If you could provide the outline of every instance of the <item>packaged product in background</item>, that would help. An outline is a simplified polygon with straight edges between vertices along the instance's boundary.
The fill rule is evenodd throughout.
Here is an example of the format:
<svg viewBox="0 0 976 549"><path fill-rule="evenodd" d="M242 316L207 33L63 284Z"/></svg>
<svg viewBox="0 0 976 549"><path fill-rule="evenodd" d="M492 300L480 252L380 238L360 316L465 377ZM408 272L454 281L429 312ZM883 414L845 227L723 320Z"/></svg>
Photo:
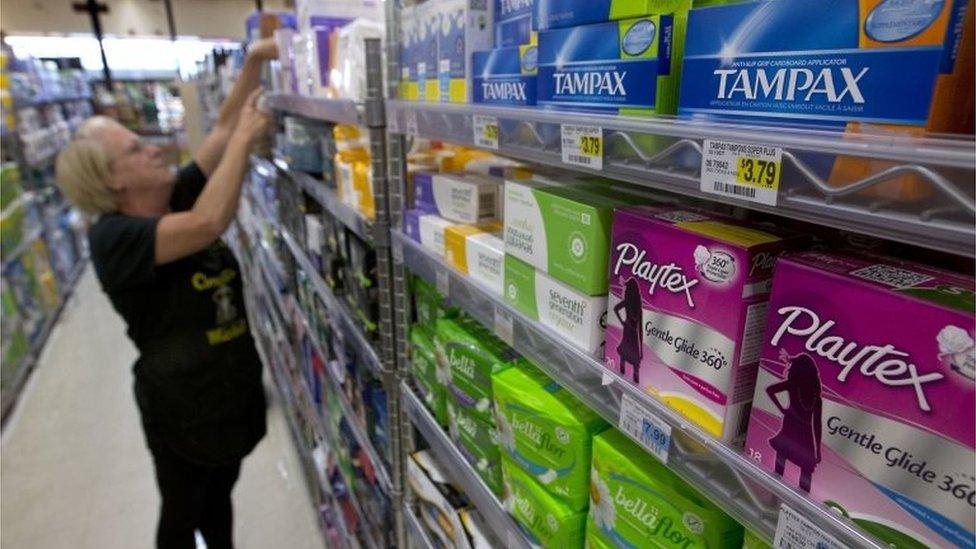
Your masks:
<svg viewBox="0 0 976 549"><path fill-rule="evenodd" d="M489 287L495 295L502 295L504 279L504 242L500 237L502 227L500 223L493 226L477 226L465 225L448 227L445 231L445 260L451 265L474 280L482 283Z"/></svg>
<svg viewBox="0 0 976 549"><path fill-rule="evenodd" d="M321 137L327 130L327 126L320 122L300 117L290 116L284 116L284 156L288 163L289 168L314 174L321 174L323 170L323 165L321 141Z"/></svg>
<svg viewBox="0 0 976 549"><path fill-rule="evenodd" d="M652 547L656 548L697 547L739 549L743 541L743 527L617 429L611 428L593 437L592 467L589 479L589 512L586 528L587 544L593 547Z"/></svg>
<svg viewBox="0 0 976 549"><path fill-rule="evenodd" d="M352 22L351 18L325 16L316 16L314 25L308 29L311 39L312 47L309 53L311 57L310 61L313 75L313 95L319 97L336 97L330 79L332 65L338 53L337 48L337 36L336 31Z"/></svg>
<svg viewBox="0 0 976 549"><path fill-rule="evenodd" d="M417 323L410 328L411 357L410 355L411 372L420 397L442 427L447 425L446 392L446 380L437 376L443 371L437 368L436 351L433 339L433 332L429 326Z"/></svg>
<svg viewBox="0 0 976 549"><path fill-rule="evenodd" d="M533 28L540 31L636 18L658 14L675 14L677 20L692 7L691 0L534 0L533 15ZM680 41L681 36L676 35L676 43Z"/></svg>
<svg viewBox="0 0 976 549"><path fill-rule="evenodd" d="M22 241L24 236L24 227L26 215L26 211L24 199L19 198L10 203L5 205L0 215L0 253L5 256L7 252L11 252L15 250Z"/></svg>
<svg viewBox="0 0 976 549"><path fill-rule="evenodd" d="M725 441L736 441L743 433L754 386L774 261L780 253L799 242L794 236L780 236L737 221L700 210L647 206L617 209L614 216L612 249L609 267L609 293L604 366L656 396L713 435Z"/></svg>
<svg viewBox="0 0 976 549"><path fill-rule="evenodd" d="M464 506L464 496L451 484L447 473L428 450L412 453L407 461L407 482L418 503L419 518L428 531L444 546L462 549L469 549L468 539L463 535L464 530L458 512Z"/></svg>
<svg viewBox="0 0 976 549"><path fill-rule="evenodd" d="M516 353L491 332L472 319L466 317L438 319L435 324L435 343L438 365L443 371L442 378L447 379L448 399L453 401L460 407L466 408L481 421L493 423L492 404L492 375L519 363Z"/></svg>
<svg viewBox="0 0 976 549"><path fill-rule="evenodd" d="M417 96L419 101L435 102L439 101L438 64L438 37L440 33L441 17L439 1L430 0L416 6L415 11L418 38L416 62Z"/></svg>
<svg viewBox="0 0 976 549"><path fill-rule="evenodd" d="M349 19L362 18L382 23L384 16L382 2L375 0L296 0L295 7L298 28L304 30L319 25L323 18L327 19L340 17Z"/></svg>
<svg viewBox="0 0 976 549"><path fill-rule="evenodd" d="M503 454L502 459L502 469L505 493L503 504L507 511L513 516L532 547L550 549L582 549L583 545L586 519L586 510L574 510L552 495L531 476Z"/></svg>
<svg viewBox="0 0 976 549"><path fill-rule="evenodd" d="M295 29L280 28L274 31L273 35L279 52L279 71L278 90L287 93L297 93L297 82L295 68L294 37L296 33Z"/></svg>
<svg viewBox="0 0 976 549"><path fill-rule="evenodd" d="M449 398L446 402L449 434L465 459L494 494L499 497L503 495L500 463L500 455L495 427L493 423L484 421L469 408L455 404L454 400Z"/></svg>
<svg viewBox="0 0 976 549"><path fill-rule="evenodd" d="M365 45L365 39L383 39L385 30L382 23L361 19L357 19L352 22L339 28L331 33L335 42L335 46L328 66L329 70L328 87L331 96L360 102L365 100L367 95L367 65Z"/></svg>
<svg viewBox="0 0 976 549"><path fill-rule="evenodd" d="M13 162L8 162L0 165L0 209L4 209L15 200L21 196L22 192L20 173L17 164Z"/></svg>
<svg viewBox="0 0 976 549"><path fill-rule="evenodd" d="M743 538L742 549L772 549L772 546L766 542L750 529L744 527L744 534Z"/></svg>
<svg viewBox="0 0 976 549"><path fill-rule="evenodd" d="M553 329L573 345L594 356L599 356L604 343L604 331L606 324L607 295L590 296L559 281L510 254L506 254L504 261L504 299L529 318Z"/></svg>
<svg viewBox="0 0 976 549"><path fill-rule="evenodd" d="M685 67L679 113L703 117L779 123L786 119L799 124L857 134L897 135L942 132L972 133L974 105L973 12L970 0L898 3L875 0L770 0L762 2L738 3L692 11L690 15ZM836 187L847 185L894 166L893 162L852 157L808 154L801 158L817 175ZM865 194L906 201L918 200L934 193L934 186L909 173L863 190ZM780 179L803 176L785 170Z"/></svg>
<svg viewBox="0 0 976 549"><path fill-rule="evenodd" d="M538 48L536 44L524 44L473 52L473 78L472 103L480 103L519 106L535 105L537 96ZM502 3L508 0L498 0Z"/></svg>
<svg viewBox="0 0 976 549"><path fill-rule="evenodd" d="M491 48L493 44L492 10L491 3L484 0L430 0L440 15L440 28L437 34L438 61L437 74L439 89L439 98L440 102L465 103L471 102L471 80L472 74L471 57L473 52Z"/></svg>
<svg viewBox="0 0 976 549"><path fill-rule="evenodd" d="M495 48L504 48L536 43L536 37L533 31L532 14L535 0L495 0L494 5L493 35Z"/></svg>
<svg viewBox="0 0 976 549"><path fill-rule="evenodd" d="M414 173L414 207L458 223L467 224L475 224L493 221L500 218L501 201L500 196L502 180L494 177L477 174L442 174L426 172Z"/></svg>
<svg viewBox="0 0 976 549"><path fill-rule="evenodd" d="M476 508L469 508L460 510L459 515L467 537L472 549L492 549L500 546L499 543L492 534L491 530L486 524L483 518Z"/></svg>
<svg viewBox="0 0 976 549"><path fill-rule="evenodd" d="M588 503L588 484L592 437L606 428L608 424L591 409L529 362L524 360L516 367L501 371L492 376L495 406L495 421L500 449L512 465L517 467L540 484L543 489L573 510L585 510Z"/></svg>
<svg viewBox="0 0 976 549"><path fill-rule="evenodd" d="M444 297L431 285L422 279L414 276L410 280L413 299L414 311L418 322L433 330L436 319L444 318L452 318L458 316L459 312L456 307L448 306Z"/></svg>
<svg viewBox="0 0 976 549"><path fill-rule="evenodd" d="M907 262L865 254L805 252L781 257L777 262L756 388L745 448L746 455L790 485L831 506L873 534L897 547L973 546L974 534L973 509L974 432L976 359L973 278Z"/></svg>
<svg viewBox="0 0 976 549"><path fill-rule="evenodd" d="M346 287L348 291L344 294L366 335L371 338L378 336L379 308L379 299L376 266L376 251L370 244L351 231L347 231L346 235L347 245L347 260Z"/></svg>
<svg viewBox="0 0 976 549"><path fill-rule="evenodd" d="M677 111L681 56L681 50L674 42L676 33L673 14L659 14L630 19L539 32L537 92L537 105L549 108L562 108L625 115L673 114Z"/></svg>
<svg viewBox="0 0 976 549"><path fill-rule="evenodd" d="M399 62L400 66L399 95L400 100L416 101L418 92L416 72L417 68L416 62L418 55L418 34L417 7L412 5L405 5L400 8L400 39Z"/></svg>
<svg viewBox="0 0 976 549"><path fill-rule="evenodd" d="M368 145L368 137L362 128L350 125L338 124L332 129L337 152L334 159L337 194L342 202L355 209L369 220L375 219L375 200L370 155Z"/></svg>

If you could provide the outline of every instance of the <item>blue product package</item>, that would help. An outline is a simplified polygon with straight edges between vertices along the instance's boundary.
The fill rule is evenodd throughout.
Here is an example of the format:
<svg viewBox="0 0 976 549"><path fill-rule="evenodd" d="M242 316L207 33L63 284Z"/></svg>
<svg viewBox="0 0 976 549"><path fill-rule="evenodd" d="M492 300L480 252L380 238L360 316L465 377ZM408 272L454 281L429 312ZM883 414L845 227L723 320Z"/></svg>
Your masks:
<svg viewBox="0 0 976 549"><path fill-rule="evenodd" d="M539 64L537 86L537 105L618 114L672 114L677 104L678 77L676 67L681 60L672 56L673 16L667 14L539 32Z"/></svg>
<svg viewBox="0 0 976 549"><path fill-rule="evenodd" d="M494 47L497 48L517 46L532 43L532 33L533 29L532 14L534 7L534 0L495 0L494 21Z"/></svg>
<svg viewBox="0 0 976 549"><path fill-rule="evenodd" d="M412 58L416 67L412 76L417 81L417 101L437 102L439 98L438 71L438 38L441 18L434 1L429 2L418 5L415 10L417 39L415 44L416 50L415 54Z"/></svg>
<svg viewBox="0 0 976 549"><path fill-rule="evenodd" d="M660 0L535 0L532 19L533 29L541 31L550 29L571 27L611 21L641 17L653 14L676 13L690 9L690 1Z"/></svg>
<svg viewBox="0 0 976 549"><path fill-rule="evenodd" d="M475 52L473 58L473 82L472 99L474 103L482 103L523 106L536 104L537 73L538 63L538 49L536 45L526 44L520 46L497 48L486 51Z"/></svg>
<svg viewBox="0 0 976 549"><path fill-rule="evenodd" d="M492 47L492 21L493 15L486 0L438 0L433 9L439 10L440 26L437 36L437 56L438 64L436 68L439 88L438 94L440 102L466 103L471 101L472 52L488 49Z"/></svg>

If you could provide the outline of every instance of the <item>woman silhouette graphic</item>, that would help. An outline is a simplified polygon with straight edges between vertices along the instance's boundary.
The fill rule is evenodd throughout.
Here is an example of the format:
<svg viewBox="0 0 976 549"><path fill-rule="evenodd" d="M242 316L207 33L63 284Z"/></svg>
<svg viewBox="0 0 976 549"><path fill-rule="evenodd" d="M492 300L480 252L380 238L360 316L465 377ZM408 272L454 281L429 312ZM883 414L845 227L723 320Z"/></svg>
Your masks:
<svg viewBox="0 0 976 549"><path fill-rule="evenodd" d="M639 370L643 352L641 337L642 305L638 281L634 278L630 278L626 283L623 300L616 305L613 310L622 327L622 338L617 350L620 362L619 367L621 376L626 376L625 363L631 364L633 382L639 385ZM625 316L620 316L623 309Z"/></svg>
<svg viewBox="0 0 976 549"><path fill-rule="evenodd" d="M787 460L793 463L800 469L799 489L810 492L812 475L816 466L821 460L822 407L821 384L816 363L808 354L803 353L791 358L784 352L780 353L790 364L786 379L781 382L770 385L766 389L767 394L783 415L781 430L769 440L769 444L776 451L775 472L782 477ZM786 392L789 399L788 406L784 407L778 398L778 393Z"/></svg>

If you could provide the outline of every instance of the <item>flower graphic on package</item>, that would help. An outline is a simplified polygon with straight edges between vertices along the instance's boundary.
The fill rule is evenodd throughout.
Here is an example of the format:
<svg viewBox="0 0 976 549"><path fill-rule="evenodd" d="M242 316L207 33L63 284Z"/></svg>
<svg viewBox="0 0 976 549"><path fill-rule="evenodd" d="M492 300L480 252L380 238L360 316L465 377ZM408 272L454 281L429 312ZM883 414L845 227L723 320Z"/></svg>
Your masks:
<svg viewBox="0 0 976 549"><path fill-rule="evenodd" d="M615 509L609 488L606 484L599 476L595 468L591 469L590 484L590 513L593 518L594 522L600 530L606 531L610 531L614 530L616 517Z"/></svg>
<svg viewBox="0 0 976 549"><path fill-rule="evenodd" d="M952 367L968 377L973 378L976 374L976 343L966 330L953 325L946 325L938 334L936 338L939 346L939 360L944 364Z"/></svg>
<svg viewBox="0 0 976 549"><path fill-rule="evenodd" d="M558 475L556 471L552 469L548 469L547 471L537 476L538 480L544 485L550 484L557 479Z"/></svg>
<svg viewBox="0 0 976 549"><path fill-rule="evenodd" d="M695 250L693 255L696 267L700 272L704 266L708 261L711 255L709 251L706 247L702 245L698 245Z"/></svg>
<svg viewBox="0 0 976 549"><path fill-rule="evenodd" d="M505 415L501 413L496 413L496 425L498 440L501 446L510 452L515 452L515 439L513 430Z"/></svg>

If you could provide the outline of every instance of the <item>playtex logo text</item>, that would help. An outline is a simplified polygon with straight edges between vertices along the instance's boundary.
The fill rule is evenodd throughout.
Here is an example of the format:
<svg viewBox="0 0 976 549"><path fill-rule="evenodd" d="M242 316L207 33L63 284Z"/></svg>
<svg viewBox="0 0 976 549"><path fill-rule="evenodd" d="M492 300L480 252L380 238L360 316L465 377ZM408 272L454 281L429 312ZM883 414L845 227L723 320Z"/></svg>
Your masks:
<svg viewBox="0 0 976 549"><path fill-rule="evenodd" d="M689 278L683 271L682 267L673 262L662 265L646 259L647 252L628 242L624 242L617 245L615 252L617 256L613 271L614 275L619 275L622 268L627 267L630 275L644 281L648 284L647 291L652 297L659 288L672 293L683 294L689 307L694 309L695 305L691 290L700 282L695 278ZM698 256L696 250L696 261Z"/></svg>

